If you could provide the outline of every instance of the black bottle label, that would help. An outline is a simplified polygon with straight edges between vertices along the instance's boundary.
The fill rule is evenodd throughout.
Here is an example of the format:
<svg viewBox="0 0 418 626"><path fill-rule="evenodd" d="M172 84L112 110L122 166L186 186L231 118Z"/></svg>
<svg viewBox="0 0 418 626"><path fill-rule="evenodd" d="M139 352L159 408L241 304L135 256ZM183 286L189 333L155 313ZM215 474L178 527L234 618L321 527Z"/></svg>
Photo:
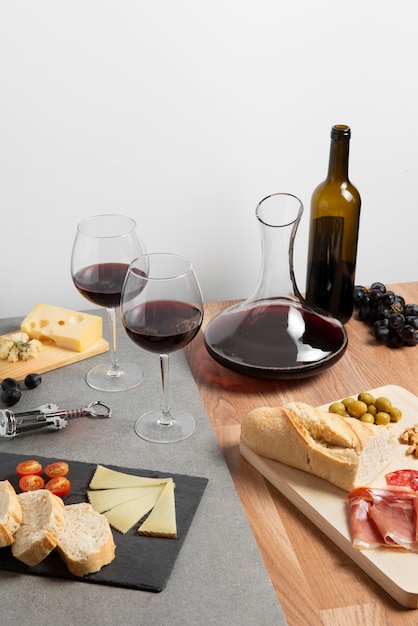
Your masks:
<svg viewBox="0 0 418 626"><path fill-rule="evenodd" d="M348 261L343 259L344 218L339 216L324 216L314 220L312 226L313 243L308 266L306 293L306 300L309 305L323 309L344 323L352 316L353 308L354 265Z"/></svg>

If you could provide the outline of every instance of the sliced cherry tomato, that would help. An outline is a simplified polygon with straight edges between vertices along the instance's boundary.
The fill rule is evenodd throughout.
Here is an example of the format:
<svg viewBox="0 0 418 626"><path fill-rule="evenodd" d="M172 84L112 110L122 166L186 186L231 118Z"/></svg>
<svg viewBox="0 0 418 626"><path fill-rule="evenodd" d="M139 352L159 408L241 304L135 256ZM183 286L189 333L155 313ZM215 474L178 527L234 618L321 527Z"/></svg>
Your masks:
<svg viewBox="0 0 418 626"><path fill-rule="evenodd" d="M66 496L69 492L71 487L70 481L65 477L61 476L56 477L52 478L46 483L45 488L55 495L62 498Z"/></svg>
<svg viewBox="0 0 418 626"><path fill-rule="evenodd" d="M28 474L22 476L19 481L19 486L21 490L25 492L38 490L44 488L44 480L41 476L37 475L32 475Z"/></svg>
<svg viewBox="0 0 418 626"><path fill-rule="evenodd" d="M42 472L42 466L37 460L29 459L31 460L26 460L19 463L16 468L17 474L21 477L27 475L40 475Z"/></svg>
<svg viewBox="0 0 418 626"><path fill-rule="evenodd" d="M47 465L45 468L45 474L50 478L58 477L61 476L66 477L69 471L69 464L64 461L58 461Z"/></svg>

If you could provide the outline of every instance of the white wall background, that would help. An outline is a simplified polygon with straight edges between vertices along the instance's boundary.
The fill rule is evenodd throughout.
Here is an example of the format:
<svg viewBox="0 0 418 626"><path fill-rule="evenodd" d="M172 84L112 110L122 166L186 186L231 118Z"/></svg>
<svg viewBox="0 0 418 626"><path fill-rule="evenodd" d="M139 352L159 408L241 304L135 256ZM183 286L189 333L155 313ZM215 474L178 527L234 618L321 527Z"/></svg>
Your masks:
<svg viewBox="0 0 418 626"><path fill-rule="evenodd" d="M272 192L287 191L299 196L306 208L296 242L295 268L300 288L304 288L310 193L327 172L330 127L335 123L347 123L352 129L350 176L361 192L363 202L356 282L418 280L416 262L418 153L417 0L210 0L71 0L0 0L0 316L24 315L38 300L78 309L90 306L74 289L69 272L72 243L78 220L101 212L118 212L134 216L148 251L170 250L190 257L198 273L206 301L249 296L256 285L260 259L259 232L254 213L257 202Z"/></svg>

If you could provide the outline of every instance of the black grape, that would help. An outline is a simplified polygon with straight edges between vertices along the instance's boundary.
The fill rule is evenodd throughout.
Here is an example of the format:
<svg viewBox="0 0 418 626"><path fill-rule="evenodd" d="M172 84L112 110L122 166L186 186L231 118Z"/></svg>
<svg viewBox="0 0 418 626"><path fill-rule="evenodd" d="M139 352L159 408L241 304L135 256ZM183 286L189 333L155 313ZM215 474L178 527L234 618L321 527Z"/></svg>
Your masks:
<svg viewBox="0 0 418 626"><path fill-rule="evenodd" d="M372 327L375 338L378 342L392 348L399 348L403 346L418 346L418 304L405 303L405 299L400 295L388 290L382 282L374 282L368 287L357 284L354 288L354 306L358 309L357 318Z"/></svg>

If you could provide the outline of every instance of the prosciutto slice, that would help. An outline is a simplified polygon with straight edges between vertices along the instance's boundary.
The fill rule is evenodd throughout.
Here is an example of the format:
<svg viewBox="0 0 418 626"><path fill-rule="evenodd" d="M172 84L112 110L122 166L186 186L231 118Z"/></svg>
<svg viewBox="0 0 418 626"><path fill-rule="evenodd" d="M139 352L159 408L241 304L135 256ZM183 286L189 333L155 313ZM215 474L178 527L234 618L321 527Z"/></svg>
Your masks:
<svg viewBox="0 0 418 626"><path fill-rule="evenodd" d="M358 548L376 548L381 546L403 548L411 551L418 552L417 530L417 514L418 508L416 491L407 486L389 485L388 487L378 488L362 487L355 489L349 493L350 519L353 541L353 545Z"/></svg>

